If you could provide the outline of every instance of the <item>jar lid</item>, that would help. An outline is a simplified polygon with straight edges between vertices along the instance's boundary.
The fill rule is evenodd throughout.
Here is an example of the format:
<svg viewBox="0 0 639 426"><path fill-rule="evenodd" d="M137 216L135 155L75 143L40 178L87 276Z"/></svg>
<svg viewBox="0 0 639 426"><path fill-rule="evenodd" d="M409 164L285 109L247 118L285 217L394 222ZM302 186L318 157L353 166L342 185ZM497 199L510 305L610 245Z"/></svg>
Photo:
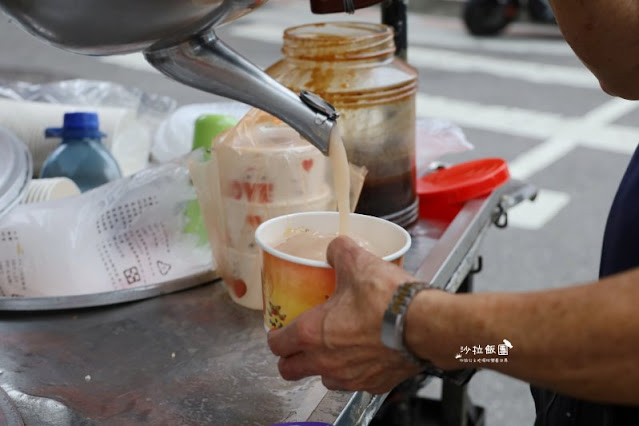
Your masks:
<svg viewBox="0 0 639 426"><path fill-rule="evenodd" d="M7 129L0 127L0 218L18 203L22 198L31 179L32 173L32 160L31 155L26 145Z"/></svg>
<svg viewBox="0 0 639 426"><path fill-rule="evenodd" d="M461 204L471 199L486 195L508 180L510 176L506 161L500 158L486 158L460 164L431 173L420 178L417 183L417 191L420 201L420 215L424 217L449 217L456 213Z"/></svg>

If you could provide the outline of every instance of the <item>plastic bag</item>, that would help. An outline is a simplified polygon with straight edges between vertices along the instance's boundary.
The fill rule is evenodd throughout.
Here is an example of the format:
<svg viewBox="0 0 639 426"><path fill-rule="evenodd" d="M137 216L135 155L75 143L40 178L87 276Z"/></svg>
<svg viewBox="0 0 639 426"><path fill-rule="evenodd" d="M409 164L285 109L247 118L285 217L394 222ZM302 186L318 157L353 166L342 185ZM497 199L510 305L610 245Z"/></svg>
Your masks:
<svg viewBox="0 0 639 426"><path fill-rule="evenodd" d="M195 200L195 191L191 183L186 159L146 169L130 177L115 181L74 197L18 206L0 220L0 296L27 297L77 295L146 286L213 271L214 266L209 245L200 243L197 236L184 231L188 219L185 213L186 204Z"/></svg>
<svg viewBox="0 0 639 426"><path fill-rule="evenodd" d="M149 94L135 88L130 88L110 82L78 79L61 81L43 84L35 84L18 81L11 81L0 79L0 97L15 100L25 100L39 102L93 106L101 106L126 108L135 111L142 122L157 124L176 108L177 104L171 97Z"/></svg>
<svg viewBox="0 0 639 426"><path fill-rule="evenodd" d="M418 118L416 121L416 167L418 176L422 176L432 171L430 164L442 156L448 154L459 153L471 150L475 147L468 141L460 127L448 121L437 119L428 119Z"/></svg>
<svg viewBox="0 0 639 426"><path fill-rule="evenodd" d="M233 117L239 121L250 109L248 105L238 102L217 102L219 103L195 104L181 106L160 123L154 135L151 153L152 160L158 162L164 162L184 155L192 151L195 122L200 116L210 114L228 115Z"/></svg>
<svg viewBox="0 0 639 426"><path fill-rule="evenodd" d="M305 140L294 130L279 120L260 110L253 109L233 128L219 136L214 143L210 162L203 164L191 164L191 171L211 244L212 251L219 266L218 271L224 279L232 299L239 304L254 309L262 309L260 266L257 244L254 239L254 230L265 220L285 214L304 211L327 211L337 209L333 191L331 167L328 159L320 151ZM365 169L351 166L351 208L355 207L366 173Z"/></svg>
<svg viewBox="0 0 639 426"><path fill-rule="evenodd" d="M176 108L176 102L168 97L148 94L137 89L123 86L108 82L85 80L70 80L44 84L35 84L0 79L0 125L8 128L27 144L34 158L34 173L37 174L43 161L59 144L59 139L44 139L44 128L49 127L61 127L64 112L85 111L97 112L100 118L101 128L107 135L103 142L117 160L125 177L147 167L153 133L163 119Z"/></svg>

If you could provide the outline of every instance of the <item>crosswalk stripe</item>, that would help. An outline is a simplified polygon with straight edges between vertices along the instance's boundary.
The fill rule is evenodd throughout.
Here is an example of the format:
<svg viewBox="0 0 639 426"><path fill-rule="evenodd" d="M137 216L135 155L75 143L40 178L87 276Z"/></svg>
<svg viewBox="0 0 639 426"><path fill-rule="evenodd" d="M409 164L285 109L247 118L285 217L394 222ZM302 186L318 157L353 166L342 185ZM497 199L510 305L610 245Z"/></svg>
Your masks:
<svg viewBox="0 0 639 426"><path fill-rule="evenodd" d="M621 145L618 139L582 139L584 130L588 134L596 133L597 126L603 126L618 119L635 108L635 103L614 98L590 111L567 127L560 130L557 135L519 156L508 164L512 176L518 179L526 180L536 173L556 162L578 146L585 146L630 154L636 146L639 136L635 130L633 137L635 142L628 141ZM533 204L525 204L509 212L510 222L513 226L532 230L539 229L555 216L569 201L570 197L566 194L547 190L542 190Z"/></svg>
<svg viewBox="0 0 639 426"><path fill-rule="evenodd" d="M526 180L536 173L546 168L564 156L575 148L579 144L575 140L564 138L552 138L519 155L515 160L509 162L509 168L511 175L515 178L522 180Z"/></svg>
<svg viewBox="0 0 639 426"><path fill-rule="evenodd" d="M550 137L565 124L565 118L558 114L545 112L534 111L500 105L488 105L475 102L448 98L440 96L433 96L418 92L416 102L418 115L422 117L442 118L450 120L462 126L526 137L542 139Z"/></svg>
<svg viewBox="0 0 639 426"><path fill-rule="evenodd" d="M603 150L619 151L632 152L639 139L639 128L593 122L576 117L568 117L557 114L510 107L499 105L490 105L418 93L417 98L417 112L419 116L427 118L443 118L454 122L463 127L470 127L489 131L545 140L555 137L559 137L572 139L591 147Z"/></svg>
<svg viewBox="0 0 639 426"><path fill-rule="evenodd" d="M625 100L613 98L558 130L553 137L517 157L510 165L511 174L518 179L526 179L557 161L579 145L587 145L588 147L617 152L623 149L626 154L633 152L639 139L639 130L635 129L628 132L627 139L610 135L600 135L607 124L616 120L634 109L637 104Z"/></svg>
<svg viewBox="0 0 639 426"><path fill-rule="evenodd" d="M543 84L556 84L564 86L591 89L599 89L599 84L596 78L585 68L580 68L545 64L526 61L493 58L485 56L454 52L445 50L420 47L412 47L408 54L409 63L415 67L465 73L483 73L502 78L515 79L530 83Z"/></svg>
<svg viewBox="0 0 639 426"><path fill-rule="evenodd" d="M436 17L428 15L424 16L415 16L413 20L409 18L408 35L409 55L415 45L424 45L447 49L467 50L477 52L525 55L533 54L554 57L575 57L574 53L565 41L560 37L553 39L541 41L533 38L529 39L499 37L495 38L471 37L462 28L458 18ZM454 28L447 28L437 24L451 20L458 25Z"/></svg>
<svg viewBox="0 0 639 426"><path fill-rule="evenodd" d="M589 123L598 124L606 124L614 121L618 119L637 108L637 102L618 98L612 98L602 105L584 114L583 120Z"/></svg>
<svg viewBox="0 0 639 426"><path fill-rule="evenodd" d="M228 32L231 36L241 38L276 44L281 44L283 40L283 33L285 28L280 26L274 25L253 23L249 25L239 25L229 28Z"/></svg>

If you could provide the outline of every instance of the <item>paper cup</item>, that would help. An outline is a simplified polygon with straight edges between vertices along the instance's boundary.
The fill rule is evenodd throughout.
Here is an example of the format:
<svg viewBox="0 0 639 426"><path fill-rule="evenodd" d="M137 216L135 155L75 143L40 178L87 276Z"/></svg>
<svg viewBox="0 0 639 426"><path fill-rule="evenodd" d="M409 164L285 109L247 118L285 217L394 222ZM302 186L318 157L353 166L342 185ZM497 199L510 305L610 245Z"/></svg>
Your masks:
<svg viewBox="0 0 639 426"><path fill-rule="evenodd" d="M57 199L80 194L80 191L78 187L71 179L64 177L57 177L59 178L36 179L32 180L29 185L26 193L21 204L26 204L35 203Z"/></svg>
<svg viewBox="0 0 639 426"><path fill-rule="evenodd" d="M327 300L335 290L335 273L327 262L311 260L287 254L273 248L284 239L285 232L292 228L303 227L322 233L336 233L338 228L338 212L307 212L282 216L266 221L257 228L255 238L260 248L264 322L266 330L280 328L286 325L303 312ZM403 261L403 257L410 247L411 241L409 233L399 226L380 218L357 214L350 214L351 233L368 241L371 246L384 251L383 259L401 266Z"/></svg>

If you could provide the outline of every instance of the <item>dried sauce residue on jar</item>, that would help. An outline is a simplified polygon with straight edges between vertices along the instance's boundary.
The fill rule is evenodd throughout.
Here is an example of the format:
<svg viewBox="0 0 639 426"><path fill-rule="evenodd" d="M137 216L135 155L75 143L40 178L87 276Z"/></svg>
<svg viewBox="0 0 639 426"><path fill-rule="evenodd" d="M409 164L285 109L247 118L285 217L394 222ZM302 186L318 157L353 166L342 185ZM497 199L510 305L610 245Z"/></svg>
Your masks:
<svg viewBox="0 0 639 426"><path fill-rule="evenodd" d="M321 96L336 107L341 115L339 122L350 163L367 167L368 172L356 212L384 217L406 227L417 219L417 200L415 188L415 95L417 87L417 71L394 56L395 48L392 29L381 24L341 22L334 23L304 25L287 29L284 34L283 59L267 69L269 74L295 92L308 90Z"/></svg>

